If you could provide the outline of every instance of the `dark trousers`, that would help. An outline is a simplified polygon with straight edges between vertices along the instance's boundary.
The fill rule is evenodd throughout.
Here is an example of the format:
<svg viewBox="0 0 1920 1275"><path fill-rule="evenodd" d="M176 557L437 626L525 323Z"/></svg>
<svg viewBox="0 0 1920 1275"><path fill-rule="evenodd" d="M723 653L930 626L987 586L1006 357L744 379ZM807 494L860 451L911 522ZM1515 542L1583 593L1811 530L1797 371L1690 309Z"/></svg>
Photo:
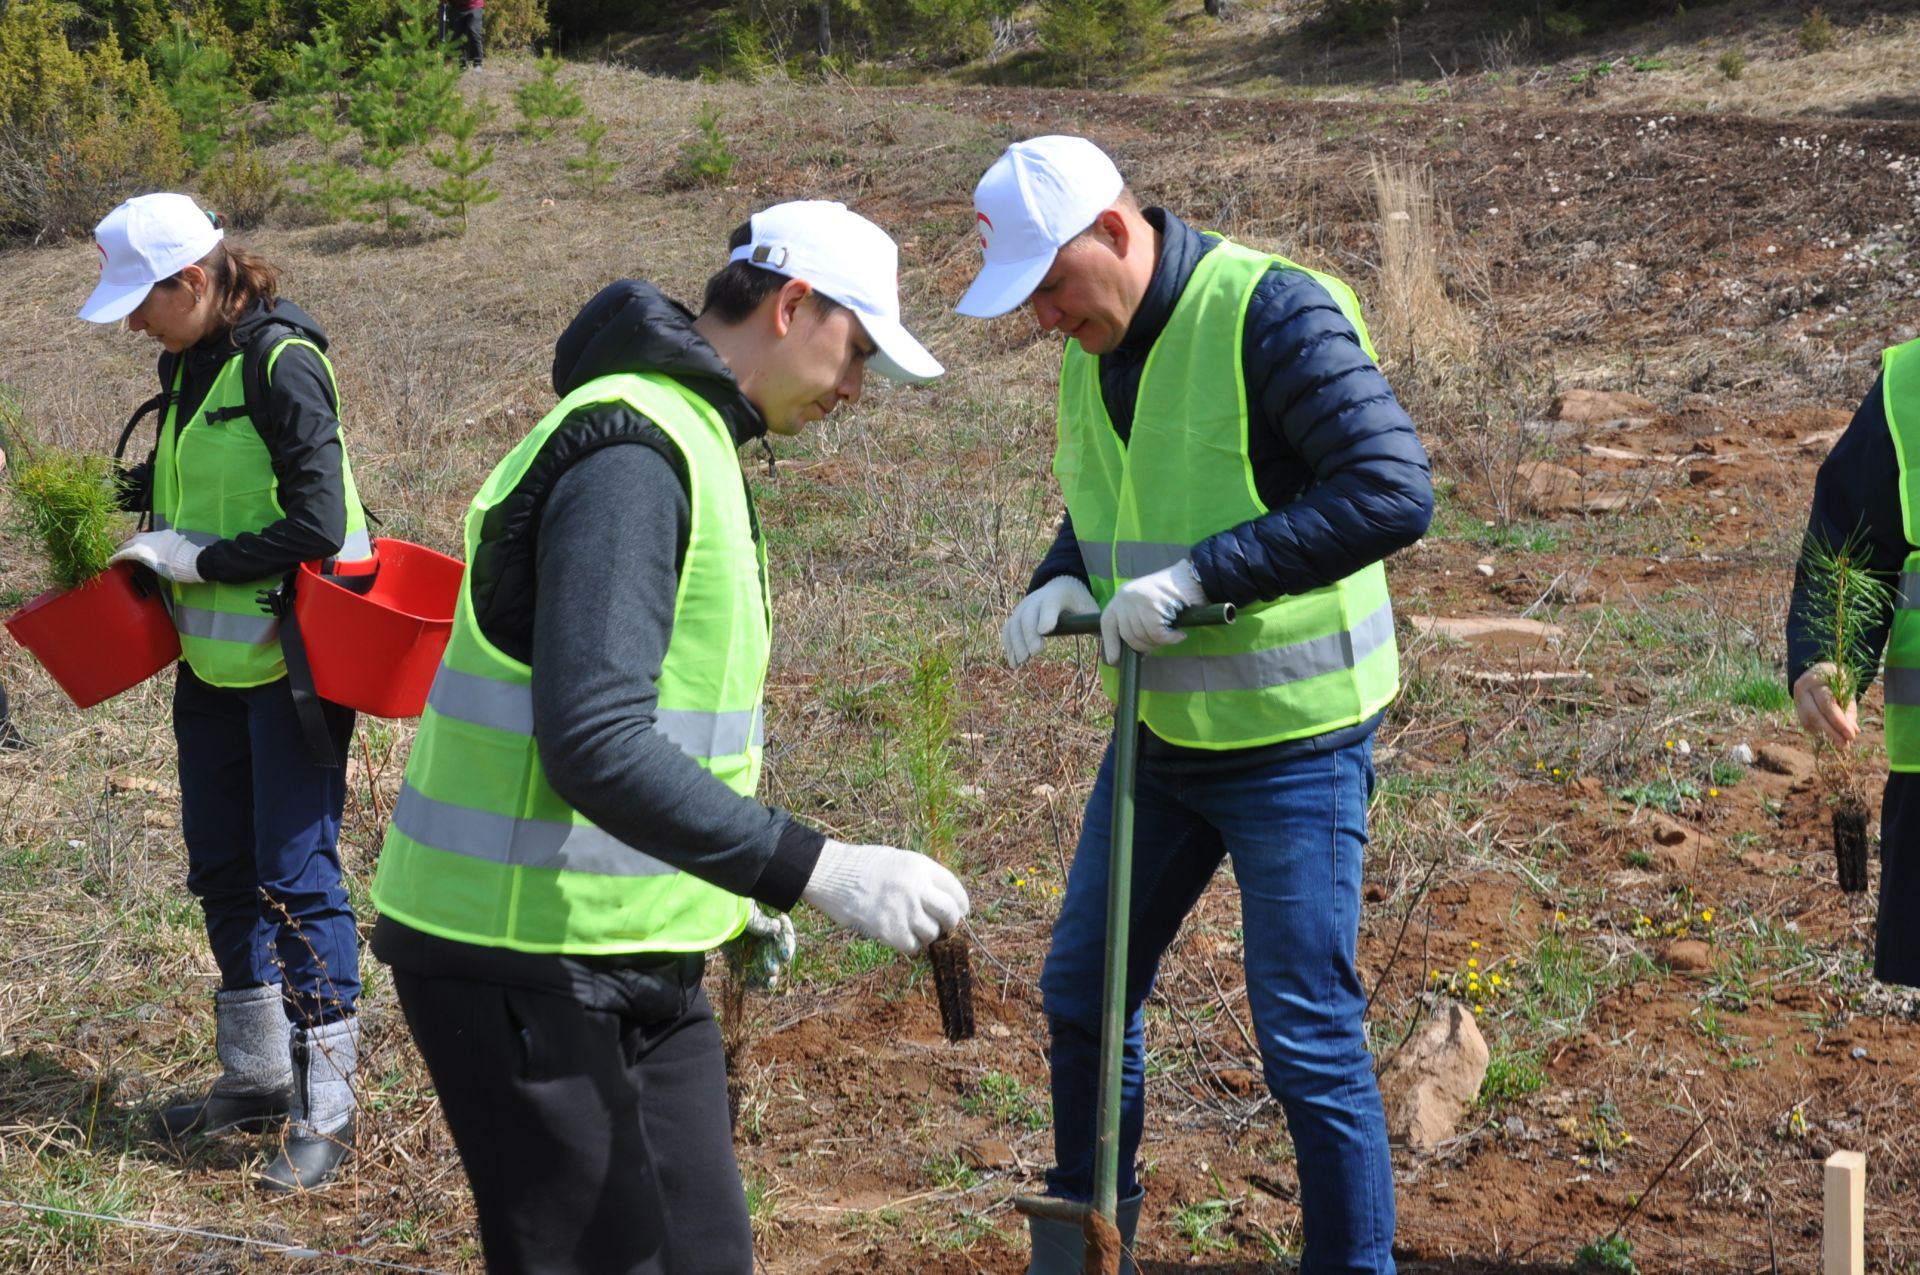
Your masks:
<svg viewBox="0 0 1920 1275"><path fill-rule="evenodd" d="M341 874L338 844L345 794L345 766L327 768L310 761L287 679L256 688L232 689L210 686L183 663L178 668L173 708L190 892L201 901L212 953L227 991L284 982L291 1020L311 1025L333 1022L353 1012L360 991L357 930ZM327 724L343 762L355 719L352 710L327 704Z"/></svg>
<svg viewBox="0 0 1920 1275"><path fill-rule="evenodd" d="M1920 987L1920 926L1914 923L1920 912L1920 774L1891 772L1884 796L1881 825L1881 875L1874 973L1880 981Z"/></svg>
<svg viewBox="0 0 1920 1275"><path fill-rule="evenodd" d="M484 56L483 41L483 9L460 10L452 9L448 12L447 25L448 37L462 41L461 57L463 66L477 67L482 65Z"/></svg>
<svg viewBox="0 0 1920 1275"><path fill-rule="evenodd" d="M425 1060L473 1190L490 1275L751 1275L751 1231L730 1132L722 1038L699 982L655 986L614 1009L593 1009L571 995L480 981L422 975L395 967L395 988L413 1038Z"/></svg>

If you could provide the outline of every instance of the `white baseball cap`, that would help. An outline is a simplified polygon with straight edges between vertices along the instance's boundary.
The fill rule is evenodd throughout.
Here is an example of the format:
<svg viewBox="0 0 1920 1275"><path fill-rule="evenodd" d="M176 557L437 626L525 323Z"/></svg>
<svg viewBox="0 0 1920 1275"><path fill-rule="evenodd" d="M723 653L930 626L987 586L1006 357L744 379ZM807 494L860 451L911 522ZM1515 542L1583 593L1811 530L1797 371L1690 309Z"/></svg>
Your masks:
<svg viewBox="0 0 1920 1275"><path fill-rule="evenodd" d="M1047 274L1060 248L1091 226L1097 217L1119 198L1125 182L1110 158L1094 143L1076 136L1048 135L1013 144L988 170L975 189L976 226L984 256L984 266L955 309L962 315L990 319L1022 305Z"/></svg>
<svg viewBox="0 0 1920 1275"><path fill-rule="evenodd" d="M154 285L177 274L184 266L201 261L225 236L189 196L172 193L156 193L131 198L111 211L96 227L95 240L102 257L100 281L79 311L81 319L106 324L125 317L140 305Z"/></svg>
<svg viewBox="0 0 1920 1275"><path fill-rule="evenodd" d="M748 242L732 250L729 261L744 261L784 276L805 281L858 316L878 350L868 365L881 375L896 381L924 382L942 375L945 368L901 325L898 295L898 250L893 240L878 226L838 202L814 200L783 203L752 215Z"/></svg>

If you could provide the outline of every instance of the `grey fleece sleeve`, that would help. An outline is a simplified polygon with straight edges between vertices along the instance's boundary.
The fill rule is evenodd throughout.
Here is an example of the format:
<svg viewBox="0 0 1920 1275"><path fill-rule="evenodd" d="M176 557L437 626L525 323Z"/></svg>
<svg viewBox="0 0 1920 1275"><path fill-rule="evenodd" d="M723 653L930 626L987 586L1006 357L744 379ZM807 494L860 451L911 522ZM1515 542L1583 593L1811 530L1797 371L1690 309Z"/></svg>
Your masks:
<svg viewBox="0 0 1920 1275"><path fill-rule="evenodd" d="M604 445L572 465L552 487L537 530L532 690L535 731L543 766L556 792L602 829L703 880L784 911L796 904L825 839L785 813L734 793L654 728L658 678L672 629L680 547L686 540L691 507L669 460L642 443Z"/></svg>

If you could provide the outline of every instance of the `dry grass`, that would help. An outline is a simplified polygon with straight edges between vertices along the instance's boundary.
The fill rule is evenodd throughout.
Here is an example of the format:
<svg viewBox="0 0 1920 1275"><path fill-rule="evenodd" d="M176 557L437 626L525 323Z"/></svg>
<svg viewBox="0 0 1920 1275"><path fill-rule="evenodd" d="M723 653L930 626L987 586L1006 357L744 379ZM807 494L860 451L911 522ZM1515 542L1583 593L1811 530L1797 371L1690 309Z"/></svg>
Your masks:
<svg viewBox="0 0 1920 1275"><path fill-rule="evenodd" d="M1423 360L1447 366L1470 362L1478 353L1478 334L1460 306L1449 296L1442 276L1441 243L1450 226L1435 208L1430 171L1423 167L1374 157L1368 166L1379 216L1379 259L1374 290L1376 317L1373 321L1383 359L1392 368L1416 368Z"/></svg>

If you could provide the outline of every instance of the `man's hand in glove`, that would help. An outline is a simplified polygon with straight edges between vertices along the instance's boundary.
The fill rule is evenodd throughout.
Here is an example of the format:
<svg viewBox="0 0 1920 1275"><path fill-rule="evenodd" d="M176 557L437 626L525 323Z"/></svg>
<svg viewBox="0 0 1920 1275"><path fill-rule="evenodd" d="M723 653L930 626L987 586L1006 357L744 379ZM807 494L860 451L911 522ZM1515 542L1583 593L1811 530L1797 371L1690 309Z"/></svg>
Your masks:
<svg viewBox="0 0 1920 1275"><path fill-rule="evenodd" d="M949 870L924 854L878 845L851 845L828 839L801 897L839 924L909 955L955 927L971 910L965 888Z"/></svg>
<svg viewBox="0 0 1920 1275"><path fill-rule="evenodd" d="M725 947L729 968L742 978L746 986L761 991L774 991L794 957L798 946L792 918L784 914L768 913L753 903L745 930Z"/></svg>
<svg viewBox="0 0 1920 1275"><path fill-rule="evenodd" d="M1119 589L1102 614L1101 628L1103 655L1108 664L1118 663L1121 641L1145 655L1158 647L1183 641L1187 635L1171 627L1171 621L1185 608L1204 604L1207 599L1190 559L1184 559L1167 568L1129 581Z"/></svg>
<svg viewBox="0 0 1920 1275"><path fill-rule="evenodd" d="M1003 648L1010 666L1017 667L1040 652L1044 644L1043 640L1062 616L1091 613L1099 607L1085 583L1072 576L1057 576L1028 594L1016 607L1004 625L1002 632Z"/></svg>
<svg viewBox="0 0 1920 1275"><path fill-rule="evenodd" d="M200 583L204 581L196 567L202 549L179 532L170 529L138 533L126 540L115 551L109 561L129 560L145 565L164 578L183 583Z"/></svg>

